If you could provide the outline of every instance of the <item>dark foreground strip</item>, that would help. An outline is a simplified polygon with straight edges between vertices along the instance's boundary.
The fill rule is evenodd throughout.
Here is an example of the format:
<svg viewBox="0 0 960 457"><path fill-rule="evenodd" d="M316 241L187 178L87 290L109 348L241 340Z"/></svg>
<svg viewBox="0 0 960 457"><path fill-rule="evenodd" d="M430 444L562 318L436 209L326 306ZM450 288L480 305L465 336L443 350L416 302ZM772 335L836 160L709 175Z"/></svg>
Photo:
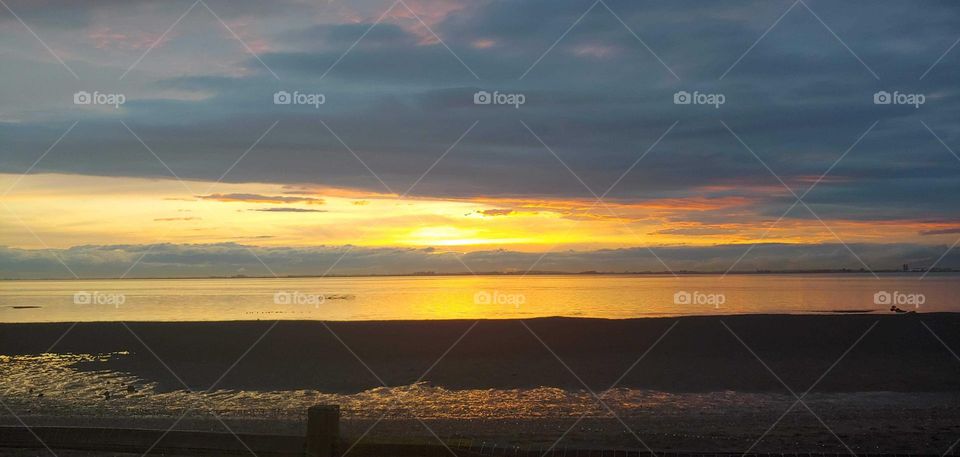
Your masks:
<svg viewBox="0 0 960 457"><path fill-rule="evenodd" d="M0 426L0 448L42 449L46 445L55 450L66 450L144 454L150 448L150 455L214 456L251 455L251 450L256 457L283 457L304 456L305 439L300 436L248 434L233 435L228 433L188 431L171 431L165 435L163 430L39 426L28 428L16 426ZM434 444L400 444L360 443L350 449L349 457L424 457L445 456L468 457L491 456L546 457L741 457L741 453L659 452L654 456L646 451L587 449L554 449L550 451L481 445L464 446L453 445L449 448ZM847 453L751 453L745 457L849 457ZM921 454L859 454L855 457L941 457ZM342 451L351 447L347 444L341 443Z"/></svg>
<svg viewBox="0 0 960 457"><path fill-rule="evenodd" d="M156 443L150 452L151 455L251 455L250 450L259 457L280 457L303 456L304 438L297 436L240 434L236 436L226 433L187 431L171 431L165 435L163 430L91 428L79 427L33 427L1 426L0 431L0 447L15 448L45 448L44 444L53 449L132 453L143 454Z"/></svg>

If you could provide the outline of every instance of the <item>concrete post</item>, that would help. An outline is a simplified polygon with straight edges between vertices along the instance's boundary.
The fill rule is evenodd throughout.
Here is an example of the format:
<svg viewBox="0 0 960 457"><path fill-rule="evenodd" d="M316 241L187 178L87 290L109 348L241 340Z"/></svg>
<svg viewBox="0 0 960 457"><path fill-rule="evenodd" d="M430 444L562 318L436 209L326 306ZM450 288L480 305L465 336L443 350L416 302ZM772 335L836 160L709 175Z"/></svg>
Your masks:
<svg viewBox="0 0 960 457"><path fill-rule="evenodd" d="M308 408L307 415L306 452L307 457L336 457L339 438L339 424L340 410L338 405L317 405Z"/></svg>

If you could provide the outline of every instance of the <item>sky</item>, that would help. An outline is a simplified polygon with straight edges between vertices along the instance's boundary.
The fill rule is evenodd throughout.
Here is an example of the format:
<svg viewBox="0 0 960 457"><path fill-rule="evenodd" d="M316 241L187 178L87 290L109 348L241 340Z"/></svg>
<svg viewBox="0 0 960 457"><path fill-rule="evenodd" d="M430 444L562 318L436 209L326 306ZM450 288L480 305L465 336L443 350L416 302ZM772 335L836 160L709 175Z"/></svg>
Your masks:
<svg viewBox="0 0 960 457"><path fill-rule="evenodd" d="M787 1L447 0L129 1L3 0L0 20L0 278L39 278L505 271L740 271L817 268L888 269L902 265L960 267L960 198L959 74L960 5L951 1Z"/></svg>

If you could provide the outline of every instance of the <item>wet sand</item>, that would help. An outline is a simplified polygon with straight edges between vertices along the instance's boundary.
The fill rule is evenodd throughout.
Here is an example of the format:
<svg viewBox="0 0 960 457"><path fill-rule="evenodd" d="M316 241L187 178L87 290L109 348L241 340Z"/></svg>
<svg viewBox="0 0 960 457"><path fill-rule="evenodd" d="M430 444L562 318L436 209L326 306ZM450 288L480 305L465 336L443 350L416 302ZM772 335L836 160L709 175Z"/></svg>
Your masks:
<svg viewBox="0 0 960 457"><path fill-rule="evenodd" d="M76 363L78 370L111 370L128 373L169 390L183 389L179 381L166 369L165 364L194 390L206 390L220 378L217 388L256 391L296 390L353 393L379 387L411 385L422 376L427 383L449 389L521 389L547 387L604 390L619 380L618 387L676 392L734 391L788 393L785 387L751 354L751 350L796 393L805 391L872 326L876 325L815 388L816 392L954 392L960 390L960 363L930 330L952 348L960 348L960 314L856 315L759 315L637 319L621 320L552 318L526 320L349 322L271 321L172 323L110 323L55 324L0 324L0 355L55 353L90 354L129 352L129 356L112 358L105 363ZM630 367L673 324L673 330L630 371Z"/></svg>

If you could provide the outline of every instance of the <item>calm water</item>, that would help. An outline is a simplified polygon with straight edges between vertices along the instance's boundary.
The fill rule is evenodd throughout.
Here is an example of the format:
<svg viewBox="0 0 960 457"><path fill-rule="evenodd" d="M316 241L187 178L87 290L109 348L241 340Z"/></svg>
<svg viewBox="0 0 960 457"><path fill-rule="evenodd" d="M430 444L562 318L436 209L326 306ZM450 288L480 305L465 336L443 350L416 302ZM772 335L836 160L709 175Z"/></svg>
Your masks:
<svg viewBox="0 0 960 457"><path fill-rule="evenodd" d="M401 277L355 278L91 280L75 281L0 281L0 322L155 321L292 319L359 320L513 318L555 316L617 318L736 313L813 313L843 310L871 310L888 313L889 305L875 304L875 293L886 292L901 301L900 307L921 312L960 311L960 274L930 274L923 280L916 274L870 276L855 274L836 275L813 274L809 275L737 275L724 278L716 275L671 276L627 275Z"/></svg>

